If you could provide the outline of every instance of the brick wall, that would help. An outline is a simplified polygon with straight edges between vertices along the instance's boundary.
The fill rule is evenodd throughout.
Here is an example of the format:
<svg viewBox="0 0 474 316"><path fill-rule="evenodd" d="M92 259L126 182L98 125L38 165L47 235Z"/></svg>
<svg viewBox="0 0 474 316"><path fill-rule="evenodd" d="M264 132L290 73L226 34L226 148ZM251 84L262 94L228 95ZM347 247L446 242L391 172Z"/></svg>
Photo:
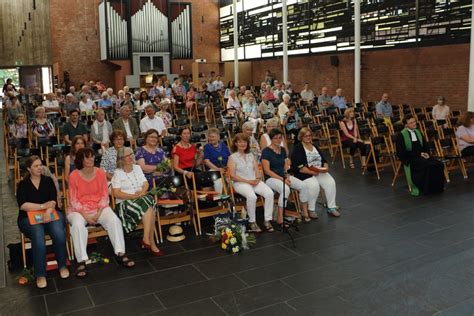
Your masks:
<svg viewBox="0 0 474 316"><path fill-rule="evenodd" d="M57 63L60 76L60 83L63 80L62 75L64 71L69 71L71 83L76 85L76 90L80 83L86 80L101 80L108 86L114 87L115 83L114 72L118 67L110 64L100 62L100 53L98 29L98 5L101 0L68 1L58 0L50 0L50 4L51 42L53 63Z"/></svg>
<svg viewBox="0 0 474 316"><path fill-rule="evenodd" d="M373 51L362 51L362 62L361 95L364 100L372 101L379 100L383 91L391 94L391 102L395 104L406 103L418 106L426 106L435 104L437 95L444 95L451 108L463 110L467 109L467 99L469 60L469 44L464 44L417 48ZM345 96L349 99L353 99L354 79L353 53L338 54L340 63L339 67L331 66L330 55L324 55L300 57L289 57L289 79L295 89L299 91L305 81L309 82L315 94L323 85L329 86L330 94L334 94L334 90L339 86L343 88ZM264 77L267 69L271 70L277 79L282 79L282 58L270 60L263 60L252 62L253 84L260 84Z"/></svg>

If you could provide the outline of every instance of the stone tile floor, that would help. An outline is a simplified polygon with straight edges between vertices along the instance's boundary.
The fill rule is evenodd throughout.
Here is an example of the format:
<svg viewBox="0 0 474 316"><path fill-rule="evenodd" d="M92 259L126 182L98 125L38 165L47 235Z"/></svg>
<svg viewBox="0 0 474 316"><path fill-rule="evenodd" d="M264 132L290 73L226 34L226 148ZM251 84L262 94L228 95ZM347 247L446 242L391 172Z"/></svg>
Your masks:
<svg viewBox="0 0 474 316"><path fill-rule="evenodd" d="M465 180L454 174L443 195L413 198L409 195L402 177L394 189L390 186L391 172L383 173L379 182L372 173L363 177L358 170L343 169L336 163L332 172L336 179L338 191L338 203L342 208L342 218L328 218L320 207L320 220L299 226L299 232L294 232L297 247L293 247L287 236L279 232L259 234L256 247L237 255L226 254L204 236L196 238L189 230L185 241L178 243L165 243L162 248L166 253L165 257L155 258L139 249L136 238L127 239L127 251L137 262L135 269L125 269L112 262L106 265L91 265L89 276L82 280L73 277L62 281L55 272L49 274L49 287L40 291L32 285L20 286L15 280L17 273L6 272L6 289L0 289L0 315L250 315L474 315L474 309L474 173L470 169L470 180ZM18 241L18 232L16 225L17 207L3 171L1 175L2 203L5 244ZM110 257L111 249L108 241L101 240L94 250Z"/></svg>

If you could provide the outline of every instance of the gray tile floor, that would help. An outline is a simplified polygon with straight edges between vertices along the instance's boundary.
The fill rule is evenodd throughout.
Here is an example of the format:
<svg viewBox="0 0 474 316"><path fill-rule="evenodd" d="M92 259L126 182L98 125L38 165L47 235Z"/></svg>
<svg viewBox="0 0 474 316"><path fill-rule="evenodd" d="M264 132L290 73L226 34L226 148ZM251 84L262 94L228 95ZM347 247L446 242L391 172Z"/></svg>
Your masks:
<svg viewBox="0 0 474 316"><path fill-rule="evenodd" d="M162 248L168 255L158 258L152 257L138 248L136 239L127 239L127 252L138 262L134 269L127 270L114 263L106 265L92 264L88 278L80 280L73 277L61 281L56 273L50 273L49 287L45 290L37 290L33 285L21 286L16 283L16 273L6 273L7 288L0 290L0 315L241 315L474 315L474 309L474 180L474 172L470 171L470 180L464 180L456 173L442 195L416 198L409 196L402 177L395 188L390 187L391 173L383 173L379 182L372 173L363 177L358 170L342 169L337 163L331 172L336 179L338 190L338 203L342 208L342 217L338 219L330 218L320 209L320 219L309 224L300 224L298 232L293 232L297 243L295 249L286 235L279 233L264 233L258 236L256 247L238 255L228 255L208 241L207 237L195 237L188 231L186 241L177 244L167 243ZM17 207L6 181L2 167L2 204L5 242L10 243L18 240L16 223ZM107 241L100 241L95 250L107 256L111 256L111 247Z"/></svg>

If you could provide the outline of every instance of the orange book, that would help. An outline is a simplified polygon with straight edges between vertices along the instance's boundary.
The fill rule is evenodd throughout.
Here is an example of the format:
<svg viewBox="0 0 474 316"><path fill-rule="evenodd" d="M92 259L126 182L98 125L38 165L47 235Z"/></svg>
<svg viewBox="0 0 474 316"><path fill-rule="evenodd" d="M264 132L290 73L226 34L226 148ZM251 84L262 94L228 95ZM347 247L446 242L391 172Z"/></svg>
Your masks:
<svg viewBox="0 0 474 316"><path fill-rule="evenodd" d="M43 222L43 216L45 212L45 210L38 210L34 211L28 211L27 213L29 222L31 225L42 224ZM53 210L51 213L51 221L54 221L59 220L59 216L56 210Z"/></svg>
<svg viewBox="0 0 474 316"><path fill-rule="evenodd" d="M158 204L161 205L180 205L184 204L183 200L172 200L166 199L168 200L158 200Z"/></svg>

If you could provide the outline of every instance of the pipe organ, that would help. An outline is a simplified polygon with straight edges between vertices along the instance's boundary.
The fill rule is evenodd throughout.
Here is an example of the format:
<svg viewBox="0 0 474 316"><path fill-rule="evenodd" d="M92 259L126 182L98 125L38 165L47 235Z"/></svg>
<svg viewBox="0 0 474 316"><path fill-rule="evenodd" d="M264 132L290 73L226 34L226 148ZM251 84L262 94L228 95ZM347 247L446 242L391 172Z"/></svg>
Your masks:
<svg viewBox="0 0 474 316"><path fill-rule="evenodd" d="M142 54L169 54L174 58L186 59L192 57L191 4L166 0L103 0L99 5L99 22L100 38L101 60L115 60L132 59L133 55Z"/></svg>

